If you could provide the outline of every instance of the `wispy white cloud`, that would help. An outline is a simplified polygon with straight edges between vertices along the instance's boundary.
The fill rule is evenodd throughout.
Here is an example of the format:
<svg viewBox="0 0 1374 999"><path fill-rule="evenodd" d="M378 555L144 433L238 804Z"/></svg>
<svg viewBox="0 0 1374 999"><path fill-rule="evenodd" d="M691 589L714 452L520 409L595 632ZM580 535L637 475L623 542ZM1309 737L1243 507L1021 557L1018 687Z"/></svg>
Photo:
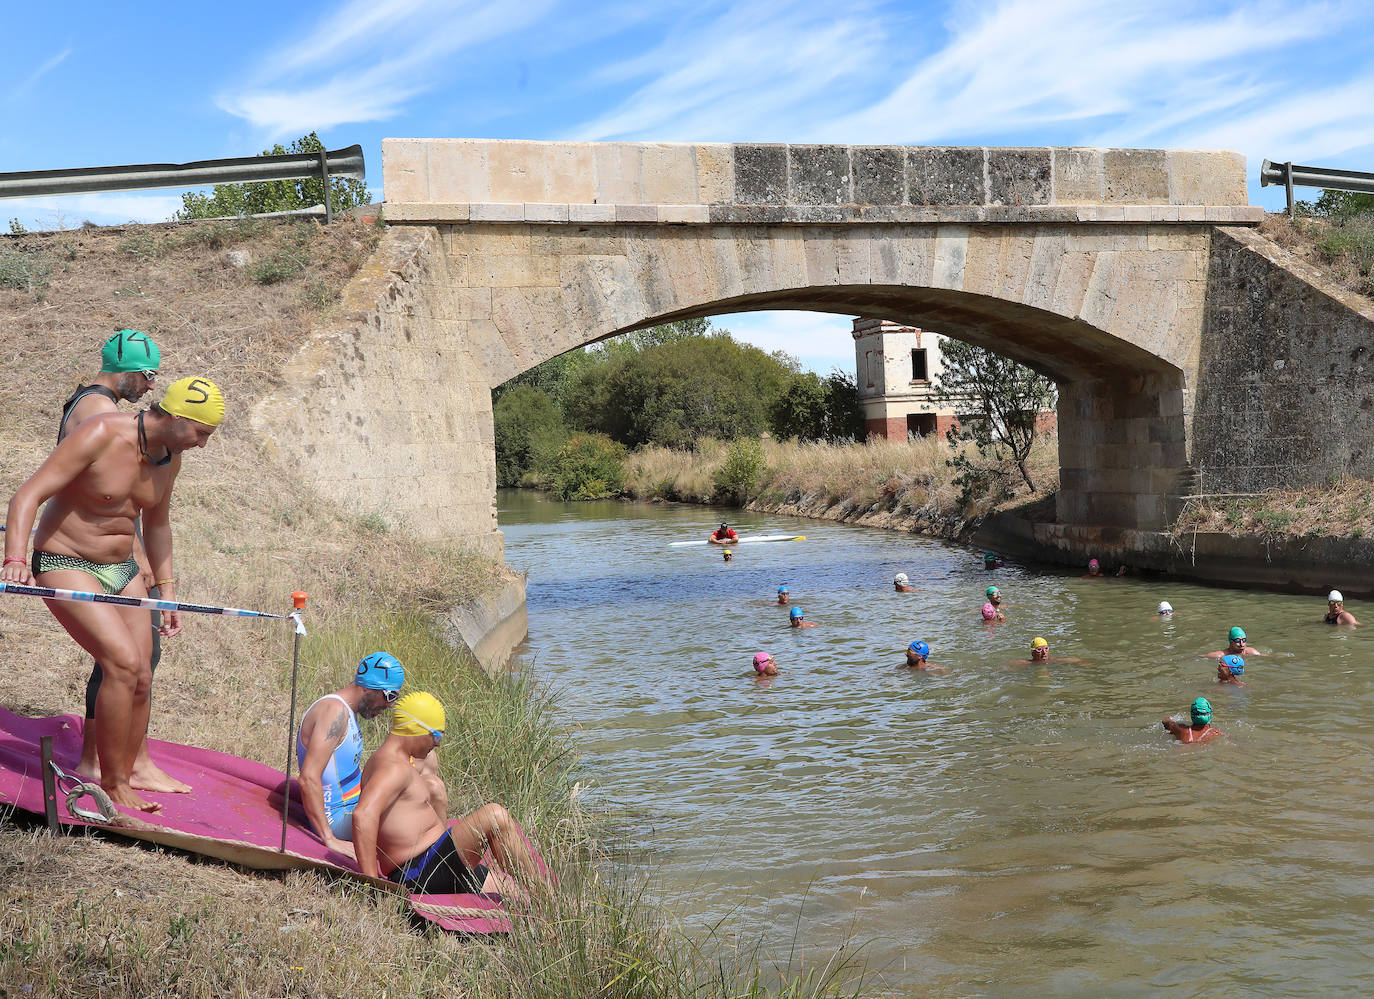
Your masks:
<svg viewBox="0 0 1374 999"><path fill-rule="evenodd" d="M815 0L745 0L722 9L716 16L701 16L671 27L654 48L605 66L595 76L601 83L626 84L638 79L646 81L610 110L569 130L572 137L584 140L626 139L645 137L708 140L784 138L797 121L841 107L834 103L845 81L881 67L882 22L866 4L849 4L842 13Z"/></svg>
<svg viewBox="0 0 1374 999"><path fill-rule="evenodd" d="M16 85L10 89L7 95L9 100L13 101L25 97L41 79L64 62L72 54L72 49L68 47L49 58Z"/></svg>
<svg viewBox="0 0 1374 999"><path fill-rule="evenodd" d="M533 24L550 11L555 0L456 0L442 4L426 0L350 0L316 32L270 54L242 85L224 90L215 100L220 109L243 119L273 138L345 124L388 120L401 114L412 99L452 81L455 55L489 43Z"/></svg>

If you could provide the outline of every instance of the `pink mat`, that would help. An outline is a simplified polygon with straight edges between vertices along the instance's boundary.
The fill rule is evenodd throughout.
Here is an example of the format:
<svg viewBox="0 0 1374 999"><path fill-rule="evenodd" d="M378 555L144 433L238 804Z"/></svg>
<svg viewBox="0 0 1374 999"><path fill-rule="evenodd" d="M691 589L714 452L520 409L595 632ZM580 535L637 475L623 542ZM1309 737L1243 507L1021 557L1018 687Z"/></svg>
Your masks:
<svg viewBox="0 0 1374 999"><path fill-rule="evenodd" d="M284 774L263 764L204 749L148 739L150 755L161 769L194 787L192 794L141 793L164 806L158 813L146 813L123 809L117 824L103 825L78 818L68 811L64 793L58 793L58 821L67 826L90 826L261 869L324 868L362 877L355 862L328 849L308 830L294 779L291 783L285 853L281 848L281 808ZM15 715L0 707L0 801L41 817L44 811L39 741L43 735L54 735L54 761L63 771L73 775L80 755L82 719L73 715L34 719ZM478 933L509 932L511 927L507 918L416 910L418 914L451 931ZM450 896L411 896L412 902L448 908L502 912L498 894ZM536 864L543 870L547 869L535 851ZM79 804L94 807L89 797Z"/></svg>

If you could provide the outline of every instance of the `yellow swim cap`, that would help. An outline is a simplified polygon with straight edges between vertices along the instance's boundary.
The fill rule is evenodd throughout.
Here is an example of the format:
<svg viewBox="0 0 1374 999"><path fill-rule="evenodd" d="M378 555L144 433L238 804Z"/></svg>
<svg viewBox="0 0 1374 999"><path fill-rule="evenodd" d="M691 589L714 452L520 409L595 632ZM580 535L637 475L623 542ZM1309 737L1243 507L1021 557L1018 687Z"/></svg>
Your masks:
<svg viewBox="0 0 1374 999"><path fill-rule="evenodd" d="M1049 643L1042 637L1037 637L1032 640L1031 646L1033 649L1047 647Z"/></svg>
<svg viewBox="0 0 1374 999"><path fill-rule="evenodd" d="M414 691L400 698L393 707L393 717L390 733L405 736L416 736L429 734L433 732L443 733L446 725L446 714L442 703L431 694L421 691Z"/></svg>
<svg viewBox="0 0 1374 999"><path fill-rule="evenodd" d="M215 384L204 378L186 377L169 385L160 404L162 410L172 415L186 418L210 427L219 427L224 415L225 404L222 394Z"/></svg>

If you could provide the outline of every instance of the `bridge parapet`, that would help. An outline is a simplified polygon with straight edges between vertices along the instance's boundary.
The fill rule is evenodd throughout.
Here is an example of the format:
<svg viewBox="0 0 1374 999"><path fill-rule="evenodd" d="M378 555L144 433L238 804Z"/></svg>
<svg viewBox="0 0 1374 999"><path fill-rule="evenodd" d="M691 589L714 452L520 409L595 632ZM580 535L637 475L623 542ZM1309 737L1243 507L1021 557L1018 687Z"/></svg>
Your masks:
<svg viewBox="0 0 1374 999"><path fill-rule="evenodd" d="M1221 151L1030 147L1026 148L769 144L575 143L464 139L387 139L382 142L387 221L424 223L665 224L1043 223L1258 224L1264 211L1248 204L1243 155Z"/></svg>

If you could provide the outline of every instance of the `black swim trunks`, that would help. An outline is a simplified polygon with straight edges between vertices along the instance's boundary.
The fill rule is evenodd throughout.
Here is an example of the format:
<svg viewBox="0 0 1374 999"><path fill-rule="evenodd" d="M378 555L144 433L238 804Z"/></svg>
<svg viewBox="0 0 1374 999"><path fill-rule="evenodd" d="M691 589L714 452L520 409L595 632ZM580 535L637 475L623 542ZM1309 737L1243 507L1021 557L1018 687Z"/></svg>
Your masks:
<svg viewBox="0 0 1374 999"><path fill-rule="evenodd" d="M423 853L387 875L389 880L404 885L414 894L481 894L489 869L481 863L469 869L461 858L451 834L447 831Z"/></svg>

